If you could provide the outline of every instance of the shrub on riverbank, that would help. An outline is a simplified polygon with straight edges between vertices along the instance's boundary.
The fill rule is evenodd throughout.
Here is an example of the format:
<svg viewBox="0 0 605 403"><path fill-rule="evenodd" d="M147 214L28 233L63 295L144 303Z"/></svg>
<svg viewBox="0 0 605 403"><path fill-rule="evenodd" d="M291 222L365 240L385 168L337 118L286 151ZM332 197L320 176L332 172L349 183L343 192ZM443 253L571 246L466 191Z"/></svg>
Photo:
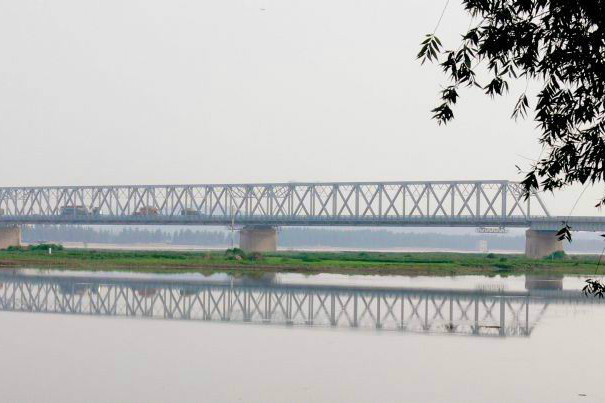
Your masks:
<svg viewBox="0 0 605 403"><path fill-rule="evenodd" d="M497 275L554 273L573 274L592 274L598 261L598 256L583 255L565 259L529 259L521 255L497 255L493 258L478 254L442 253L334 252L285 251L264 253L246 253L238 248L221 251L190 252L186 251L130 251L124 250L62 249L59 245L35 245L33 249L25 248L0 251L0 267L46 267L52 267L68 269L150 271L172 272L187 271L213 272L218 271L238 272L242 271L278 271L299 272L304 274L329 273L356 274L422 274L439 275L472 274ZM49 247L53 248L53 254L46 253Z"/></svg>
<svg viewBox="0 0 605 403"><path fill-rule="evenodd" d="M259 261L263 259L263 255L259 252L253 252L247 253L239 248L233 248L225 250L225 258L228 260L240 260Z"/></svg>
<svg viewBox="0 0 605 403"><path fill-rule="evenodd" d="M40 243L42 244L31 245L27 248L30 250L35 251L47 251L52 248L52 251L61 251L64 249L63 245L59 244L51 243Z"/></svg>
<svg viewBox="0 0 605 403"><path fill-rule="evenodd" d="M560 260L565 259L567 258L567 254L563 251L556 251L547 257L546 258L546 259L555 260Z"/></svg>
<svg viewBox="0 0 605 403"><path fill-rule="evenodd" d="M19 251L41 251L48 252L49 249L52 249L52 251L60 251L64 250L64 246L60 244L50 243L40 243L42 244L30 245L26 247L20 246L10 246L5 250L10 252Z"/></svg>
<svg viewBox="0 0 605 403"><path fill-rule="evenodd" d="M246 258L246 254L242 249L238 248L230 248L232 249L227 249L225 252L225 258L228 260L242 260Z"/></svg>

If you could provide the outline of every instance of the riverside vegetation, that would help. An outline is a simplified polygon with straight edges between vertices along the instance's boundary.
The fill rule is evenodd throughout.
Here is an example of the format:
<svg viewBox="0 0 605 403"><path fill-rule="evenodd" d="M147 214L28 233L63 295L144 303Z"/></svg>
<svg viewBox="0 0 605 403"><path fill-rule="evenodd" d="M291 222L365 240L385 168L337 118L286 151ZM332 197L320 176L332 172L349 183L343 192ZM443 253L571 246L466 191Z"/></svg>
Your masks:
<svg viewBox="0 0 605 403"><path fill-rule="evenodd" d="M563 274L594 275L598 264L598 255L569 256L562 252L556 253L547 258L538 260L528 259L521 255L501 254L439 253L331 252L298 252L246 253L237 248L224 251L199 252L161 251L124 251L73 249L66 249L56 244L41 244L20 248L11 248L0 251L0 268L26 268L80 270L157 272L171 273L196 272L208 273L217 272L243 273L276 272L294 272L310 274L324 273L386 275L406 274L417 275L450 275L473 274L487 275L542 274Z"/></svg>

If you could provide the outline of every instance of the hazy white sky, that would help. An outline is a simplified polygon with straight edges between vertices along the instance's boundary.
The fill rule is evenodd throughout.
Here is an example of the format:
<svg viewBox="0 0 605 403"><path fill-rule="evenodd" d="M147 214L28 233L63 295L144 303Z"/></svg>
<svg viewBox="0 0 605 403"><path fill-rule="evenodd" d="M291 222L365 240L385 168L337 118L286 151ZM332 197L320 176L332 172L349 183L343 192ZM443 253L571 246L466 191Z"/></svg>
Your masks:
<svg viewBox="0 0 605 403"><path fill-rule="evenodd" d="M514 164L525 166L540 154L534 122L513 122L509 118L517 93L495 102L475 92L466 93L456 111L457 119L448 127L439 127L429 116L444 78L436 66L421 66L415 58L422 36L433 29L445 1L407 0L54 0L0 1L0 186L27 185L311 181L520 179ZM446 44L455 45L458 33L469 25L459 3L451 2L438 32ZM567 214L580 192L576 189L548 202L554 213ZM578 205L574 214L603 214L592 207L601 192L589 189Z"/></svg>

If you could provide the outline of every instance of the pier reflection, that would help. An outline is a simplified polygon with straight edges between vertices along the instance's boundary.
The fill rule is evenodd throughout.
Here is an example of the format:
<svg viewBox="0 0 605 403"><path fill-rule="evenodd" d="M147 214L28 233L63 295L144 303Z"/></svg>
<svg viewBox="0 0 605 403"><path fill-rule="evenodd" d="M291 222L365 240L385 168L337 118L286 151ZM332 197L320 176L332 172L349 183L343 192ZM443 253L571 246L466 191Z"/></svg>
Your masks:
<svg viewBox="0 0 605 403"><path fill-rule="evenodd" d="M526 290L563 290L563 275L543 275L539 276L533 275L527 275L525 278L525 286Z"/></svg>
<svg viewBox="0 0 605 403"><path fill-rule="evenodd" d="M337 286L278 284L273 276L267 276L220 281L200 280L192 281L145 278L125 278L90 276L25 275L17 272L0 274L0 310L5 311L132 317L177 320L236 322L275 325L387 330L425 334L443 334L499 337L512 336L529 337L550 304L575 304L596 303L578 293L561 290L562 278L552 279L527 278L526 284L527 291L513 292L497 291Z"/></svg>

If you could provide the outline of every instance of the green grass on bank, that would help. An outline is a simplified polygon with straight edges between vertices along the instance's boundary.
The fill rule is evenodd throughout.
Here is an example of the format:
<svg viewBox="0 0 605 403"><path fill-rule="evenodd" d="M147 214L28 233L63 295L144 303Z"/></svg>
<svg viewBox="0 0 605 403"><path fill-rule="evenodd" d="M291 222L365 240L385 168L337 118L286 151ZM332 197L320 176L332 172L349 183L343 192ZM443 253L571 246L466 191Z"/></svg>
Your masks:
<svg viewBox="0 0 605 403"><path fill-rule="evenodd" d="M598 256L568 256L561 253L546 259L536 260L528 259L521 255L453 253L394 253L372 252L281 252L261 254L257 253L247 254L237 249L227 251L201 252L157 251L131 251L64 249L59 245L39 245L31 247L0 251L0 268L12 268L21 267L46 269L51 268L81 270L117 270L151 272L279 272L365 274L409 274L444 275L467 274L501 275L533 273L594 275L597 267ZM53 254L47 253L50 246Z"/></svg>

